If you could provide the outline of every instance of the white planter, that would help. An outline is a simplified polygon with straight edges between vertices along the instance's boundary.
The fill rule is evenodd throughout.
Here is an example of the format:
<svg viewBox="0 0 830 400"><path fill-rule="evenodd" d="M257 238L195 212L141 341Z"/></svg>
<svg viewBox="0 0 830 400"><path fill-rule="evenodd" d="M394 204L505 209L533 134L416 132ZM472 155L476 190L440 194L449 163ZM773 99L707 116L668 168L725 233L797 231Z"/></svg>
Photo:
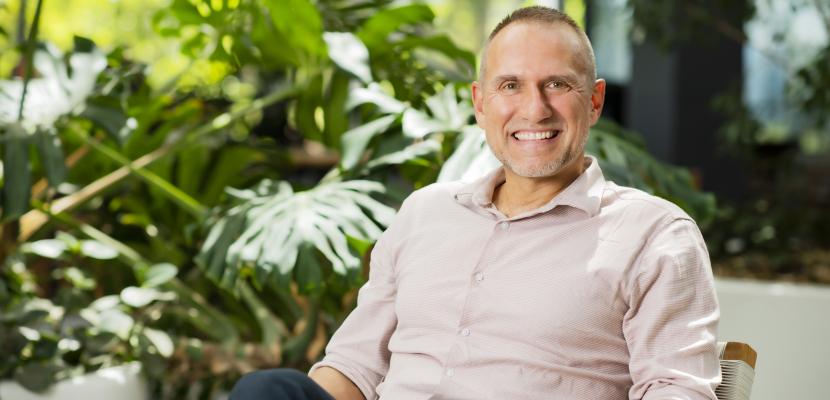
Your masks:
<svg viewBox="0 0 830 400"><path fill-rule="evenodd" d="M718 340L746 342L758 351L755 380L752 391L752 400L809 399L830 399L830 315L830 286L774 283L729 279L715 279L721 308L721 320Z"/></svg>
<svg viewBox="0 0 830 400"><path fill-rule="evenodd" d="M125 400L148 400L148 394L147 383L140 373L141 365L137 363L131 363L120 366L104 369L82 376L58 382L48 391L42 394L33 393L23 388L14 381L0 381L0 400L88 400L110 399Z"/></svg>

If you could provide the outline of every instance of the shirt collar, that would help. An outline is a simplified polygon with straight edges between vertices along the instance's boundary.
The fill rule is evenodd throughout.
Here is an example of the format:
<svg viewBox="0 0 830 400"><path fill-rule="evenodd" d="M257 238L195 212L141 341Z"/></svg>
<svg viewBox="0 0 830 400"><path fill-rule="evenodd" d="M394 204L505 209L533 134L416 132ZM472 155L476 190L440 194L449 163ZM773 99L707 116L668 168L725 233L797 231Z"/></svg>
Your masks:
<svg viewBox="0 0 830 400"><path fill-rule="evenodd" d="M605 180L596 157L586 155L585 160L589 164L583 173L567 187L543 206L522 214L516 217L525 217L547 212L560 205L568 206L584 210L591 218L599 213L601 200L605 186ZM469 208L475 208L481 210L493 206L492 201L495 188L506 180L503 167L499 167L479 179L464 185L454 194L456 201Z"/></svg>

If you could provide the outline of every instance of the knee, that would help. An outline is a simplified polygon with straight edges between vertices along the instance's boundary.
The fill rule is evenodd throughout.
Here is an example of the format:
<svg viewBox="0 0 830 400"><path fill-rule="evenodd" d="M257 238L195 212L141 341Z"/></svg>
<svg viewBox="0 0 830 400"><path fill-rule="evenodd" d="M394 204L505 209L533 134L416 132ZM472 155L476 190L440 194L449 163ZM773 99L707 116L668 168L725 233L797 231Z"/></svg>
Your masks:
<svg viewBox="0 0 830 400"><path fill-rule="evenodd" d="M286 368L280 369L262 370L249 373L240 378L234 386L229 396L229 400L254 400L272 398L291 398L287 397L299 389L297 383L299 379L308 378L305 374L299 371Z"/></svg>

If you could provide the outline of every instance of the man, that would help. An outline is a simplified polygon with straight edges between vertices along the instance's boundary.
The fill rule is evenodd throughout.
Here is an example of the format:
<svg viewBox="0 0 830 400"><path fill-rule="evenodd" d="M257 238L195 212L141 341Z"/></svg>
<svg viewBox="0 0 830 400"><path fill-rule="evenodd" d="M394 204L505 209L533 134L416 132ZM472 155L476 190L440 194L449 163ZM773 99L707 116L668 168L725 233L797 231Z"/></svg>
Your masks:
<svg viewBox="0 0 830 400"><path fill-rule="evenodd" d="M301 382L304 377L279 378L312 398L363 399L715 399L714 389L721 379L714 342L719 313L706 249L696 224L679 208L659 198L605 181L595 158L583 155L589 129L600 118L606 82L596 79L594 55L586 35L568 16L549 8L531 7L515 11L495 28L486 46L478 82L472 86L476 118L503 167L474 183L435 184L411 194L373 250L369 281L360 291L357 307L331 339L325 358L311 369L311 381ZM265 372L236 386L269 387L278 380Z"/></svg>

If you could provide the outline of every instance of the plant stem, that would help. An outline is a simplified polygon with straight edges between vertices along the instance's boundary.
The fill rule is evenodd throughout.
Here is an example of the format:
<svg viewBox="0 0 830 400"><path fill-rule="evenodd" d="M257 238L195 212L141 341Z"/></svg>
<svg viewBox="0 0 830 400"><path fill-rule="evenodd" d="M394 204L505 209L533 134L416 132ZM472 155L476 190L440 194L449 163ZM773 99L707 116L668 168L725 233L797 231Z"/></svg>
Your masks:
<svg viewBox="0 0 830 400"><path fill-rule="evenodd" d="M28 85L31 79L33 72L33 58L37 36L39 28L39 22L41 14L43 0L38 0L36 6L35 14L32 23L27 40L26 45L24 66L25 70L22 91L18 111L17 121L22 121L23 117L25 101L28 89ZM25 12L20 13L25 16Z"/></svg>
<svg viewBox="0 0 830 400"><path fill-rule="evenodd" d="M208 209L197 200L166 180L151 171L144 169L135 169L131 168L131 161L126 157L89 136L83 134L74 126L70 126L69 131L82 140L93 149L125 167L130 168L130 172L136 175L149 185L157 189L179 205L198 219L203 218Z"/></svg>

